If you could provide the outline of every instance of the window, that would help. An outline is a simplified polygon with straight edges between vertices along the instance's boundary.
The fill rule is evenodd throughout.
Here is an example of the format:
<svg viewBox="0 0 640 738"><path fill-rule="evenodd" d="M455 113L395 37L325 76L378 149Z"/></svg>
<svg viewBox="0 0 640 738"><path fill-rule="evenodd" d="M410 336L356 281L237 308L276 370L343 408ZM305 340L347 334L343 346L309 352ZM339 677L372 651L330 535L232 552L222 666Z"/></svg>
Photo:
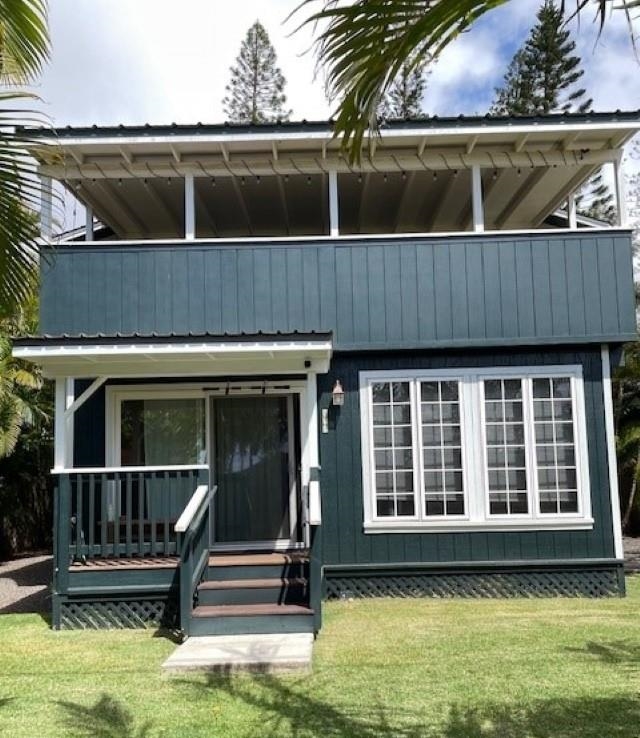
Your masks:
<svg viewBox="0 0 640 738"><path fill-rule="evenodd" d="M430 528L496 528L591 527L584 407L581 370L580 366L491 369L431 370L406 373L361 372L362 435L365 524L366 530L408 530Z"/></svg>
<svg viewBox="0 0 640 738"><path fill-rule="evenodd" d="M123 466L154 466L197 465L207 463L206 444L205 401L202 396L197 397L177 391L174 396L169 389L166 393L128 390L116 392L115 415L115 440L114 449L117 456L113 461Z"/></svg>

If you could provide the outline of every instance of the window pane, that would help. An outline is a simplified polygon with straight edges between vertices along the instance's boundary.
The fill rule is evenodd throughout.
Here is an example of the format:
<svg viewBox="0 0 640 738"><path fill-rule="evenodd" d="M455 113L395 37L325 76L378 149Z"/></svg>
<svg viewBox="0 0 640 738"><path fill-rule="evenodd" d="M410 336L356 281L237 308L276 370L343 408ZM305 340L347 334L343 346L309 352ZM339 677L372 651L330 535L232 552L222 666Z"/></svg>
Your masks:
<svg viewBox="0 0 640 738"><path fill-rule="evenodd" d="M374 428L374 446L379 447L391 446L393 443L393 433L391 428Z"/></svg>
<svg viewBox="0 0 640 738"><path fill-rule="evenodd" d="M192 399L175 399L123 400L121 406L121 463L125 466L206 464L205 419L205 407L203 399Z"/></svg>
<svg viewBox="0 0 640 738"><path fill-rule="evenodd" d="M459 382L456 380L420 382L423 456L424 465L423 488L425 513L427 517L434 517L450 515L464 515L464 494L462 463Z"/></svg>
<svg viewBox="0 0 640 738"><path fill-rule="evenodd" d="M409 402L409 382L394 382L392 386L393 390L393 403L402 403Z"/></svg>
<svg viewBox="0 0 640 738"><path fill-rule="evenodd" d="M373 405L373 421L374 425L391 425L391 406L387 405Z"/></svg>
<svg viewBox="0 0 640 738"><path fill-rule="evenodd" d="M393 497L377 497L377 515L381 517L387 517L394 516L395 512L394 507L394 501Z"/></svg>
<svg viewBox="0 0 640 738"><path fill-rule="evenodd" d="M578 513L577 476L573 428L573 399L571 393L571 380L567 377L540 379L534 380L534 398L539 387L541 393L543 387L545 396L553 399L541 401L534 399L534 417L537 471L539 495L539 510L541 514Z"/></svg>
<svg viewBox="0 0 640 738"><path fill-rule="evenodd" d="M551 397L551 380L546 378L537 378L533 380L533 398L547 398Z"/></svg>
<svg viewBox="0 0 640 738"><path fill-rule="evenodd" d="M374 383L372 386L372 398L374 403L390 403L390 385L387 383Z"/></svg>

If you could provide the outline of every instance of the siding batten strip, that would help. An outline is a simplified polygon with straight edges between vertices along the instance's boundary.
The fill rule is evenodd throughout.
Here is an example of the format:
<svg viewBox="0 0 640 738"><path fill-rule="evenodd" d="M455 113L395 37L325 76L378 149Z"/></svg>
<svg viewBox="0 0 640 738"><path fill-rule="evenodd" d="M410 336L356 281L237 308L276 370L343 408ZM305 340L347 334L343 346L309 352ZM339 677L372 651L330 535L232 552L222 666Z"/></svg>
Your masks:
<svg viewBox="0 0 640 738"><path fill-rule="evenodd" d="M602 368L602 381L604 401L607 451L607 455L609 475L610 500L611 506L615 553L616 558L620 560L624 557L622 538L621 518L615 444L615 436L613 416L613 405L611 385L611 372L609 350L608 344L601 344Z"/></svg>

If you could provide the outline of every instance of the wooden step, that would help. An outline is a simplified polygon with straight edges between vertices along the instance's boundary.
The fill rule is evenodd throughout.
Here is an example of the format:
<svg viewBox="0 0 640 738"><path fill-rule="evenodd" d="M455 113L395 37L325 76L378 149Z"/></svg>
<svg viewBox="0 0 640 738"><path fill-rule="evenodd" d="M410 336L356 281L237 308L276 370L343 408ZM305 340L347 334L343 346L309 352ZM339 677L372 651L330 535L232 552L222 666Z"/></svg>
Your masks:
<svg viewBox="0 0 640 738"><path fill-rule="evenodd" d="M228 590L244 588L251 589L275 588L301 587L306 586L307 582L305 578L270 578L266 579L253 579L204 581L199 585L198 589L211 590Z"/></svg>
<svg viewBox="0 0 640 738"><path fill-rule="evenodd" d="M284 565L294 563L303 563L308 561L308 552L303 550L299 551L293 550L292 551L263 553L245 552L230 554L214 554L209 557L209 567L254 566Z"/></svg>
<svg viewBox="0 0 640 738"><path fill-rule="evenodd" d="M300 605L294 605L252 604L250 605L216 605L198 606L192 611L192 616L198 618L244 617L263 616L288 616L313 615L313 610L308 607Z"/></svg>

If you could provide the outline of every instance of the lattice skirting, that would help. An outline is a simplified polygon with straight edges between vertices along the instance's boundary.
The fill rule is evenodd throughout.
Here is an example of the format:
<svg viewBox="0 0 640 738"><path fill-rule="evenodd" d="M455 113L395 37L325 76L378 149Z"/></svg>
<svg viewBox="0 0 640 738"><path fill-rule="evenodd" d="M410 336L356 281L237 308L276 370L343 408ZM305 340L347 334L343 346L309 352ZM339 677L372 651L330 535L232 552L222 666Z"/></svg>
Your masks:
<svg viewBox="0 0 640 738"><path fill-rule="evenodd" d="M64 629L121 629L153 627L175 627L177 623L177 604L174 598L157 598L106 600L68 600L60 603L60 619L59 628Z"/></svg>
<svg viewBox="0 0 640 738"><path fill-rule="evenodd" d="M431 572L404 574L397 572L369 574L350 574L327 573L325 581L325 598L330 599L385 597L415 598L420 597L456 597L479 598L575 596L596 597L624 594L617 568L586 570L569 570L437 573Z"/></svg>

